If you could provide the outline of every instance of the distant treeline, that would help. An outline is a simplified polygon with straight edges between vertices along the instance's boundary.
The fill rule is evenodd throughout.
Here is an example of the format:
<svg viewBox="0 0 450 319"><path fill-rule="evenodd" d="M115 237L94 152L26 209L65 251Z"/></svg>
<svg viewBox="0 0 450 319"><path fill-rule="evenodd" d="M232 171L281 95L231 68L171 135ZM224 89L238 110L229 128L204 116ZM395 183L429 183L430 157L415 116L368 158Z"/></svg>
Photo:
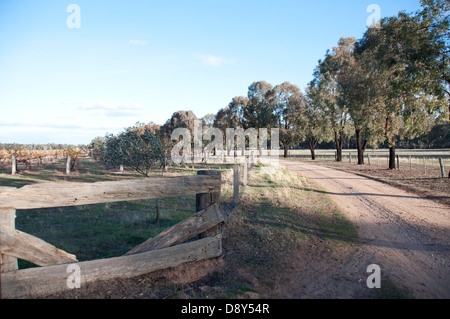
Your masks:
<svg viewBox="0 0 450 319"><path fill-rule="evenodd" d="M303 91L296 85L286 82L274 86L262 80L254 82L248 87L247 96L235 96L230 103L215 114L207 114L202 119L204 128L212 126L221 130L223 134L228 128L261 129L279 129L279 145L287 158L289 149L310 148L311 158L315 159L315 148L336 148L336 161L342 161L342 149L347 148L357 149L357 164L364 164L364 153L367 148L389 148L389 169L396 169L396 148L450 148L449 134L450 106L450 50L449 46L450 4L449 0L420 0L421 8L416 12L409 13L401 12L395 16L383 18L376 24L369 27L361 38L349 37L340 38L337 45L327 51L324 58L319 60L313 74L313 79ZM169 151L172 145L171 134L176 128L187 128L194 137L194 123L197 118L192 111L177 111L161 126L151 122L146 125L140 125L139 130L151 133L158 137L164 150ZM117 136L107 136L103 138L99 137L91 142L92 148L100 154L106 149L108 141L113 141Z"/></svg>
<svg viewBox="0 0 450 319"><path fill-rule="evenodd" d="M0 151L1 149L10 150L14 149L35 150L58 150L71 149L75 148L84 149L88 146L80 144L78 145L68 144L55 143L39 144L30 144L10 143L0 143Z"/></svg>
<svg viewBox="0 0 450 319"><path fill-rule="evenodd" d="M431 131L416 138L412 139L405 138L398 141L397 148L402 149L450 149L450 123L439 123L432 128ZM344 136L344 149L356 149L357 145L356 136ZM319 149L331 149L335 148L335 143L332 141L326 141L318 144L316 148ZM305 141L293 147L295 149L309 149L309 143ZM389 148L388 142L385 142L377 146L379 148Z"/></svg>

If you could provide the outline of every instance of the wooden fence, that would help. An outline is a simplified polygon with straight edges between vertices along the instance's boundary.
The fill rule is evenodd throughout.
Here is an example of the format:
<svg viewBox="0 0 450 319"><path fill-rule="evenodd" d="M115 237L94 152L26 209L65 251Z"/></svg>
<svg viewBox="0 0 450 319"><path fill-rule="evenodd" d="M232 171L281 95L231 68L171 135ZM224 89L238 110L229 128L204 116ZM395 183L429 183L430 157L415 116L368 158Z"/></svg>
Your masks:
<svg viewBox="0 0 450 319"><path fill-rule="evenodd" d="M221 183L221 175L219 171L199 171L196 176L170 177L108 182L86 183L47 183L28 185L18 189L9 187L0 187L0 243L1 269L0 284L1 298L25 298L59 292L69 289L68 281L70 276L69 266L75 265L79 267L80 285L97 280L106 280L116 278L128 278L196 261L200 261L218 257L222 254L222 241L220 228L224 220L219 207ZM123 256L98 260L78 262L76 256L61 250L38 238L15 229L15 209L30 209L79 205L157 198L181 195L196 195L196 213L192 216L132 249ZM41 267L18 270L17 258L27 260Z"/></svg>

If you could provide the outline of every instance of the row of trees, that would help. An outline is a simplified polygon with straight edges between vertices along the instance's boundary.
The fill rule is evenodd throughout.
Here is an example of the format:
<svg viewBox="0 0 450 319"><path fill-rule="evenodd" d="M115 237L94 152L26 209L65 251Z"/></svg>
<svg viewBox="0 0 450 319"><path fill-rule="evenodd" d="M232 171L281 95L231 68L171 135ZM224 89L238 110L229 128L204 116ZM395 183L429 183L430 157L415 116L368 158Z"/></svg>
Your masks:
<svg viewBox="0 0 450 319"><path fill-rule="evenodd" d="M326 52L325 58L319 61L314 73L314 78L308 85L303 95L295 85L286 82L274 87L265 82L255 82L249 88L248 97L235 97L228 107L217 112L215 126L276 127L280 128L280 141L285 151L285 156L290 145L302 140L307 141L314 160L314 150L318 142L332 139L336 145L337 161L341 161L344 136L355 135L358 152L358 164L364 164L364 152L368 146L376 147L387 142L390 152L389 168L395 168L395 147L398 141L405 138L413 139L429 131L435 126L442 125L443 120L447 122L445 136L448 136L448 121L450 114L450 53L449 20L450 2L443 0L421 0L422 10L409 14L402 12L397 16L384 19L367 30L362 38L358 40L353 37L340 39L337 46Z"/></svg>
<svg viewBox="0 0 450 319"><path fill-rule="evenodd" d="M209 114L202 118L204 128L212 126L224 130L228 128L278 128L281 145L286 156L290 147L306 142L311 151L311 158L315 159L314 150L319 143L333 141L336 147L336 161L341 161L345 137L355 136L358 153L358 164L364 164L364 152L368 146L376 147L386 143L390 151L389 168L395 169L395 148L399 140L412 140L436 127L443 128L444 139L448 134L450 110L449 2L445 0L421 0L422 6L420 11L408 14L401 12L397 16L383 19L380 23L369 28L360 40L351 37L340 39L337 46L326 52L324 59L320 60L314 72L314 77L303 92L295 85L287 82L274 86L264 81L254 82L249 86L247 96L235 96L227 107L221 109L215 114ZM140 123L117 136L111 135L93 140L91 147L112 164L127 165L145 174L149 166L139 167L137 163L145 161L151 165L162 161L166 150L170 150L175 142L170 139L173 130L180 127L187 128L193 133L196 116L192 111L178 111L161 127L153 123L145 124ZM127 159L134 159L127 164Z"/></svg>

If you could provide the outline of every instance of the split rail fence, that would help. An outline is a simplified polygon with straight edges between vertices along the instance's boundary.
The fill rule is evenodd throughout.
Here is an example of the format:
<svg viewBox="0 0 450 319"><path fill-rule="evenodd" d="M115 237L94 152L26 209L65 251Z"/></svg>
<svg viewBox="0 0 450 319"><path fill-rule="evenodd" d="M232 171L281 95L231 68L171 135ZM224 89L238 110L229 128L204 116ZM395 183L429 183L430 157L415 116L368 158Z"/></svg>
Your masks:
<svg viewBox="0 0 450 319"><path fill-rule="evenodd" d="M68 280L72 273L68 270L70 265L78 265L81 285L98 280L107 280L117 278L129 278L188 263L216 258L222 256L222 239L221 230L224 220L219 207L221 184L221 176L220 171L199 171L193 176L168 177L108 182L84 183L47 183L28 185L21 188L0 187L0 254L1 258L0 281L1 298L26 298L60 292L68 289ZM15 229L15 212L19 209L34 209L147 199L195 194L196 198L196 213L190 217L134 248L122 256L97 260L78 262L75 255L66 252L38 238ZM17 258L27 260L41 267L18 270Z"/></svg>

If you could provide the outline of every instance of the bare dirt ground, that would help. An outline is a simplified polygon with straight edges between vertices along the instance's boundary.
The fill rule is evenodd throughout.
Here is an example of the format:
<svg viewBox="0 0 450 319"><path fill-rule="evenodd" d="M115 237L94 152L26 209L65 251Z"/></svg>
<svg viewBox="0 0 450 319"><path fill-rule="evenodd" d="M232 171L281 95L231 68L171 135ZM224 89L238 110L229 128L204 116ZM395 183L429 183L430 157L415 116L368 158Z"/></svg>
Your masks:
<svg viewBox="0 0 450 319"><path fill-rule="evenodd" d="M317 159L314 161L306 161L312 164L332 168L348 172L367 177L421 196L450 206L450 178L441 178L441 172L439 167L428 165L425 169L424 165L417 162L410 166L402 162L401 168L392 170L388 169L388 163L381 164L380 161L374 162L372 159L372 165L368 165L367 160L365 165L356 165L356 162L351 163L344 160L340 162L328 159Z"/></svg>
<svg viewBox="0 0 450 319"><path fill-rule="evenodd" d="M389 283L406 290L415 298L424 299L446 299L450 297L450 236L450 206L405 191L365 177L342 171L297 161L281 160L281 164L316 183L324 190L314 190L327 193L346 215L349 220L358 228L361 244L350 249L343 249L337 254L328 254L324 245L318 245L319 250L311 249L311 256L301 256L312 263L301 262L290 274L290 283L277 291L281 296L294 298L336 297L341 298L369 297L365 279L361 274L367 273L367 265L376 264L381 268L382 284Z"/></svg>

